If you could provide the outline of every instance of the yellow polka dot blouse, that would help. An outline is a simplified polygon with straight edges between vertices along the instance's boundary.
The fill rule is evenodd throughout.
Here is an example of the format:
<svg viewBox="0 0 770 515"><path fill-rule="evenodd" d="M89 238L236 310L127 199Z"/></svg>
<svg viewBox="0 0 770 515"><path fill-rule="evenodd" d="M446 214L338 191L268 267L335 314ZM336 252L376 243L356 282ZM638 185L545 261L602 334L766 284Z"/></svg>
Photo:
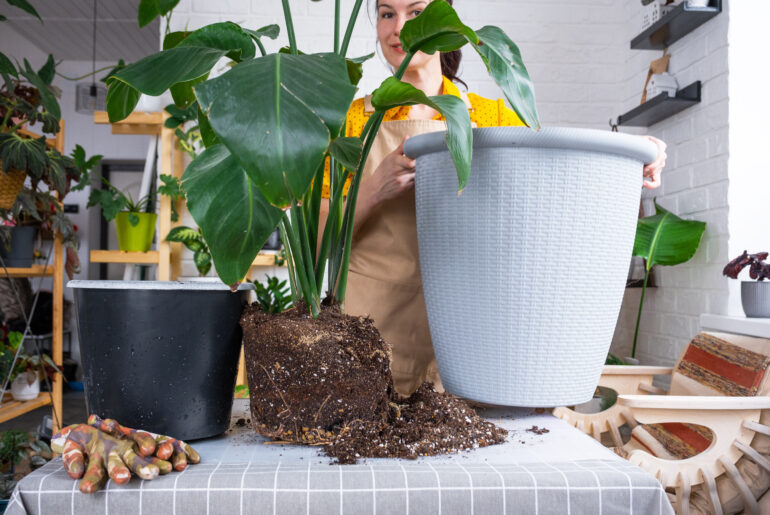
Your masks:
<svg viewBox="0 0 770 515"><path fill-rule="evenodd" d="M506 107L503 99L491 100L469 92L467 97L471 105L469 112L471 121L478 127L513 126L523 126L524 124L514 112ZM366 110L365 100L361 98L353 102L347 114L346 123L346 137L359 137L369 117L374 112ZM410 106L392 108L384 114L383 122L409 119ZM443 83L443 94L447 94L461 97L460 91L452 81L444 76ZM327 161L322 193L323 198L329 198L329 165ZM446 119L440 113L433 119L442 121ZM349 178L344 189L346 194L350 183Z"/></svg>

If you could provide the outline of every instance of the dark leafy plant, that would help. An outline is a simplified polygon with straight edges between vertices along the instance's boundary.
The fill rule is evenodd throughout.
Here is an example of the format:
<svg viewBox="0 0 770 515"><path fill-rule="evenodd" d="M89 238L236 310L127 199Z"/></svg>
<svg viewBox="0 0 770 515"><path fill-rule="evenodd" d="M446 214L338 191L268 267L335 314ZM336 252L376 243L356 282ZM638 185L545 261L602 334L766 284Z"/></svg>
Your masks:
<svg viewBox="0 0 770 515"><path fill-rule="evenodd" d="M727 276L734 279L738 279L738 274L747 266L749 266L749 274L750 278L759 281L766 279L770 279L770 264L763 262L768 256L768 252L762 252L754 254L749 254L745 249L742 254L729 262L723 269L723 275Z"/></svg>
<svg viewBox="0 0 770 515"><path fill-rule="evenodd" d="M211 24L192 32L172 33L164 38L164 50L123 68L108 79L107 109L111 122L119 121L130 114L142 93L156 96L170 89L177 107L182 110L197 102L198 124L205 149L189 164L182 181L190 211L208 243L218 274L227 285L241 282L260 249L278 223L286 250L291 284L297 299L302 299L313 317L319 316L324 275L328 276L330 302L344 305L355 209L363 167L387 109L424 103L440 111L447 120L447 144L457 170L459 192L466 186L470 172L472 133L468 110L459 98L444 95L429 97L401 79L414 55L420 51L429 53L454 51L468 44L476 51L522 121L533 128L539 127L532 85L516 45L498 27L488 26L476 31L463 24L449 3L440 0L429 3L420 15L406 23L399 37L406 55L398 70L373 93L374 110L359 139L344 137L343 124L362 73L362 62L367 58L347 59L348 46L363 0L355 0L344 35L340 38L340 1L335 1L334 52L310 54L298 50L289 0L282 0L289 47L268 55L261 39L277 37L279 28L273 24L254 31L229 22ZM330 212L323 232L319 226L322 184L326 159L330 160ZM208 78L212 68L223 56L231 60L231 69L218 77ZM348 195L343 195L343 187L349 177L353 177Z"/></svg>
<svg viewBox="0 0 770 515"><path fill-rule="evenodd" d="M292 294L288 286L286 280L279 281L278 277L272 276L267 276L264 284L258 281L253 282L256 288L257 301L261 309L266 312L278 314L292 307Z"/></svg>
<svg viewBox="0 0 770 515"><path fill-rule="evenodd" d="M200 230L184 226L172 228L166 239L171 242L181 242L187 248L193 252L193 260L200 276L204 276L211 270L211 254Z"/></svg>
<svg viewBox="0 0 770 515"><path fill-rule="evenodd" d="M38 468L54 457L48 444L34 434L16 430L9 430L0 433L0 469L4 473L0 477L0 498L9 498L15 488L18 478L14 468L27 459L31 469Z"/></svg>
<svg viewBox="0 0 770 515"><path fill-rule="evenodd" d="M633 251L633 255L644 258L645 262L645 274L636 323L631 357L634 358L636 349L642 311L649 274L652 267L656 265L671 266L683 263L692 258L698 248L706 226L705 222L685 220L664 209L655 202L656 214L648 217L643 218L638 221Z"/></svg>

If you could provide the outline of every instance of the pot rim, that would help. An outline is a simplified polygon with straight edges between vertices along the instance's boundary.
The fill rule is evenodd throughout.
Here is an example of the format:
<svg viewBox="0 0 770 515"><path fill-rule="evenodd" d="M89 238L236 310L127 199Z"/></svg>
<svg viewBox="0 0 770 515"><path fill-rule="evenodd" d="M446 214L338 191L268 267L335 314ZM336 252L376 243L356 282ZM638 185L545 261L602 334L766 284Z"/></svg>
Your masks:
<svg viewBox="0 0 770 515"><path fill-rule="evenodd" d="M548 127L535 131L528 127L490 127L473 129L474 148L511 147L546 148L591 151L615 154L639 160L644 163L652 163L657 156L657 146L650 140L637 136L601 130L563 127ZM404 154L411 158L416 158L424 155L447 150L445 131L438 131L411 137L404 143Z"/></svg>
<svg viewBox="0 0 770 515"><path fill-rule="evenodd" d="M97 280L71 280L67 282L67 287L75 289L102 289L125 290L153 290L176 291L229 291L230 287L222 282L217 278L211 278L217 280L209 281L147 281ZM238 287L238 291L250 291L256 289L253 283L240 283Z"/></svg>

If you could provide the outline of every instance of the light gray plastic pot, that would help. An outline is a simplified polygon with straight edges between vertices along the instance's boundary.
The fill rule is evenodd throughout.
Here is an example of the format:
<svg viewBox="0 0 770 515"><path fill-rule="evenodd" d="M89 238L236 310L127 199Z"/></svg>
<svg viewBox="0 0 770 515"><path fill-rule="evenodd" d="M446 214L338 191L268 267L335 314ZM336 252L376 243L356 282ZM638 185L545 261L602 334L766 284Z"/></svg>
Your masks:
<svg viewBox="0 0 770 515"><path fill-rule="evenodd" d="M757 318L770 318L770 281L741 281L741 292L742 306L746 317Z"/></svg>
<svg viewBox="0 0 770 515"><path fill-rule="evenodd" d="M546 128L536 132L526 127L475 128L471 179L461 195L457 195L457 174L445 145L445 132L426 134L406 140L405 155L417 158L416 195L420 262L431 335L443 385L449 392L474 400L502 405L547 407L583 403L592 398L610 345L621 303L635 234L644 163L655 160L656 146L640 137L586 129Z"/></svg>

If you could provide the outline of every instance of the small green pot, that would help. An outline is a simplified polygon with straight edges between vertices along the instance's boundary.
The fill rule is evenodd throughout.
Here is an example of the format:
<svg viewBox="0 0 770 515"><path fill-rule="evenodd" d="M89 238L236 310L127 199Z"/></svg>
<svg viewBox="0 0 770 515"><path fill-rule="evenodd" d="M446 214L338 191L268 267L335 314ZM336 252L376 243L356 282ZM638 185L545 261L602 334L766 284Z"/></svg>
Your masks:
<svg viewBox="0 0 770 515"><path fill-rule="evenodd" d="M132 226L129 220L130 213L126 212L121 212L115 217L117 230L119 250L129 252L147 252L150 248L154 236L157 214L153 213L135 213L139 220L137 226Z"/></svg>

